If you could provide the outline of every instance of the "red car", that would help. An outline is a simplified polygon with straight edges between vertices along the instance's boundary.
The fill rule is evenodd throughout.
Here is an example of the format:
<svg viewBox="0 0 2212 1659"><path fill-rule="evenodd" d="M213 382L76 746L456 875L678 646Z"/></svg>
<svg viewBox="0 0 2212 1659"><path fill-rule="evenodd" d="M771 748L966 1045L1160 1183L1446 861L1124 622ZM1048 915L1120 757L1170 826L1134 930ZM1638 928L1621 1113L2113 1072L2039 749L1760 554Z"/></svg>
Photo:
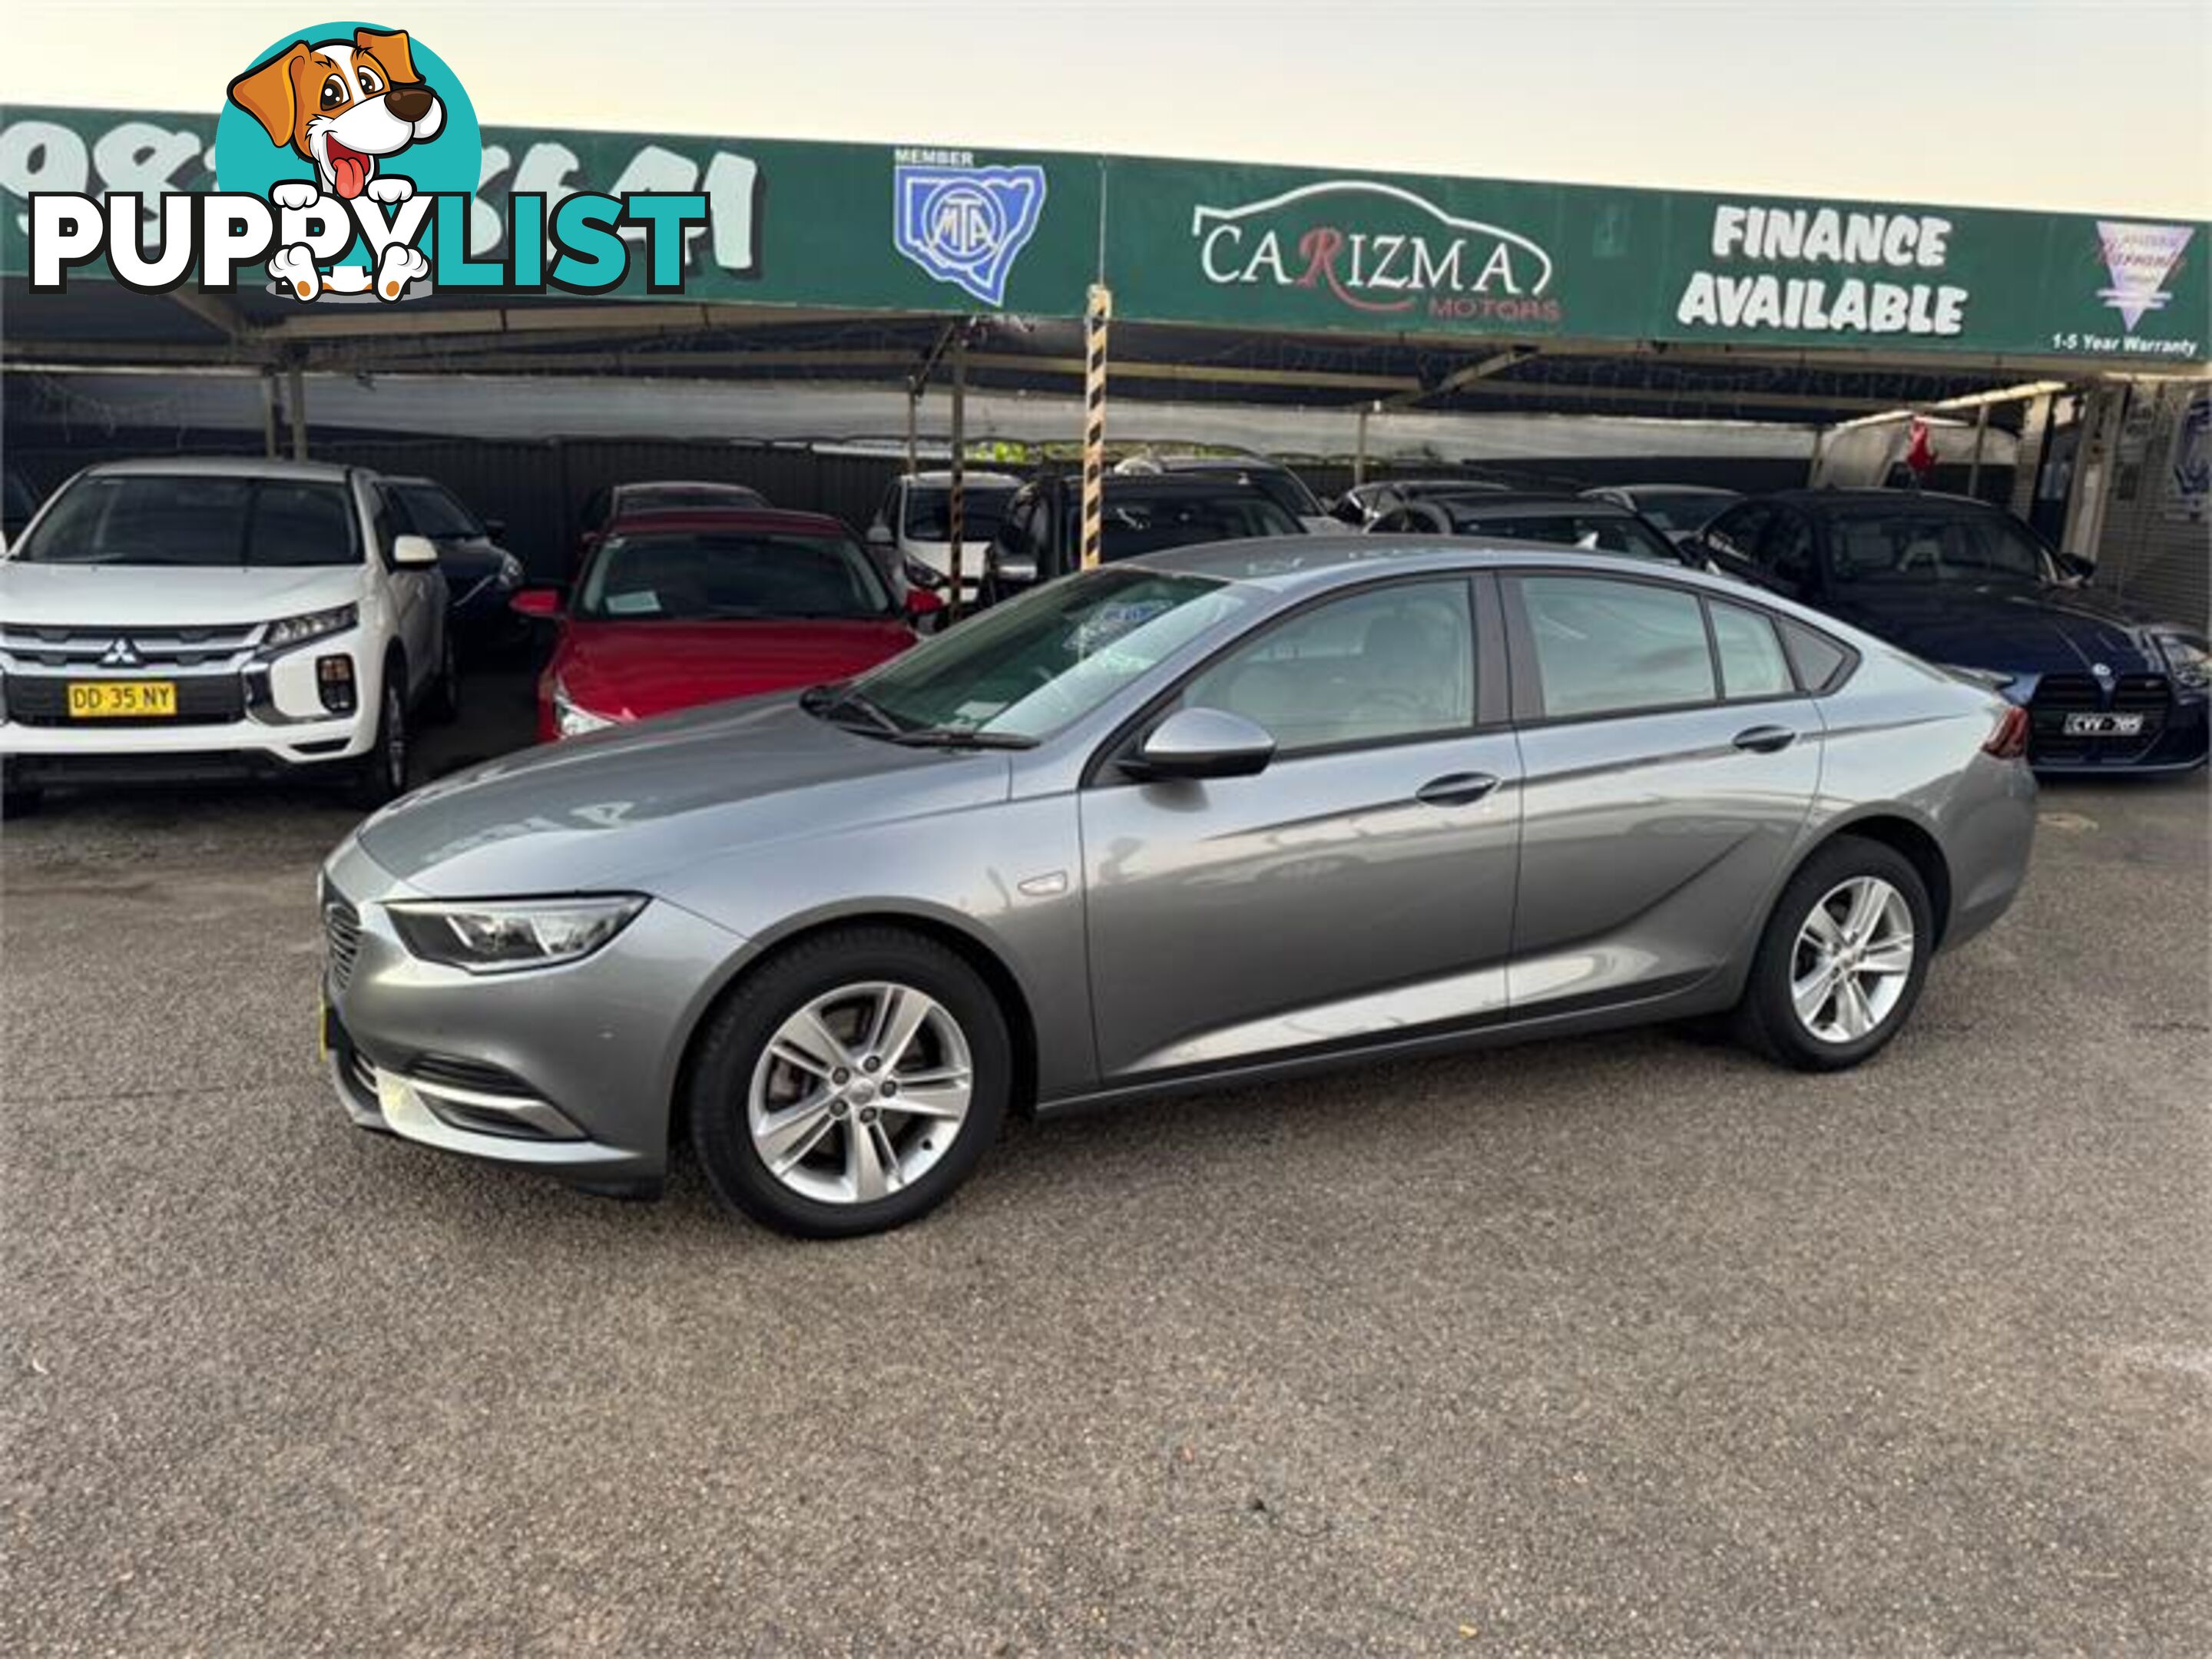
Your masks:
<svg viewBox="0 0 2212 1659"><path fill-rule="evenodd" d="M550 587L524 590L513 603L525 615L557 619L561 631L538 688L538 735L550 740L700 704L843 679L915 644L911 618L938 609L936 596L918 590L900 600L858 540L836 519L774 509L704 509L687 514L655 513L611 525L566 598Z"/></svg>

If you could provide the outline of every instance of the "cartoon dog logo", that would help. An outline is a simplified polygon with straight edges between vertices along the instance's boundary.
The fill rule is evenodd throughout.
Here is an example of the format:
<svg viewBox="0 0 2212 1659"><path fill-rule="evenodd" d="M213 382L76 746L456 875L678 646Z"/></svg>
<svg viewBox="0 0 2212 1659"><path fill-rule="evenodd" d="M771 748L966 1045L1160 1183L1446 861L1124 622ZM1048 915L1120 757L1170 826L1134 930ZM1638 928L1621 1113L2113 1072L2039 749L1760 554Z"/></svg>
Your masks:
<svg viewBox="0 0 2212 1659"><path fill-rule="evenodd" d="M306 209L325 194L390 204L406 201L416 193L411 178L382 172L379 163L437 135L446 124L445 104L416 70L408 33L360 27L350 40L296 41L230 82L228 99L254 118L276 147L289 148L313 166L316 182L283 180L270 193L279 207ZM369 286L368 271L340 267L323 276L310 249L301 243L282 250L270 260L270 270L305 301L324 291L358 292ZM411 281L428 275L428 261L413 248L394 243L379 259L374 289L382 298L397 298Z"/></svg>

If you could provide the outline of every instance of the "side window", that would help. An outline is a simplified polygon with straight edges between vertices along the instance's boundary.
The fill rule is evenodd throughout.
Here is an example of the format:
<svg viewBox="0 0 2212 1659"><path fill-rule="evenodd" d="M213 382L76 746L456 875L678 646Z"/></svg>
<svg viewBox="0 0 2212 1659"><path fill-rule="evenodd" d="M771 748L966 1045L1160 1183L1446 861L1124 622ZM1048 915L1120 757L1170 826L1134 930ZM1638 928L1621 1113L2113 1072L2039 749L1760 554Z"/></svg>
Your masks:
<svg viewBox="0 0 2212 1659"><path fill-rule="evenodd" d="M995 539L999 550L1008 558L1023 559L1030 556L1032 550L1030 527L1035 497L1017 495L1010 505Z"/></svg>
<svg viewBox="0 0 2212 1659"><path fill-rule="evenodd" d="M1285 756L1346 744L1370 744L1468 730L1474 723L1474 646L1468 588L1456 579L1388 586L1326 602L1275 626L1204 670L1184 689L1183 704L1225 709L1254 720L1270 732Z"/></svg>
<svg viewBox="0 0 2212 1659"><path fill-rule="evenodd" d="M1780 623L1780 630L1799 683L1809 691L1819 692L1832 689L1850 659L1844 648L1812 628L1786 619Z"/></svg>
<svg viewBox="0 0 2212 1659"><path fill-rule="evenodd" d="M1705 538L1717 550L1748 562L1755 559L1761 537L1773 515L1773 508L1759 503L1745 503L1721 515L1705 531Z"/></svg>
<svg viewBox="0 0 2212 1659"><path fill-rule="evenodd" d="M372 531L377 551L388 566L392 561L395 538L401 534L412 533L412 526L396 490L388 487L378 487L372 491Z"/></svg>
<svg viewBox="0 0 2212 1659"><path fill-rule="evenodd" d="M1709 702L1716 697L1712 659L1699 600L1693 593L1667 586L1598 577L1530 576L1517 582L1534 649L1544 718L1555 719L1624 713Z"/></svg>
<svg viewBox="0 0 2212 1659"><path fill-rule="evenodd" d="M1393 508L1382 515L1369 527L1370 533L1404 533L1428 528L1425 524L1417 523L1413 507L1401 506Z"/></svg>
<svg viewBox="0 0 2212 1659"><path fill-rule="evenodd" d="M1791 511L1776 512L1761 540L1757 562L1780 583L1798 587L1810 587L1814 575L1814 534L1810 522L1803 514Z"/></svg>
<svg viewBox="0 0 2212 1659"><path fill-rule="evenodd" d="M1771 623L1762 613L1726 602L1707 601L1719 661L1723 696L1730 701L1790 695L1795 689L1790 667Z"/></svg>

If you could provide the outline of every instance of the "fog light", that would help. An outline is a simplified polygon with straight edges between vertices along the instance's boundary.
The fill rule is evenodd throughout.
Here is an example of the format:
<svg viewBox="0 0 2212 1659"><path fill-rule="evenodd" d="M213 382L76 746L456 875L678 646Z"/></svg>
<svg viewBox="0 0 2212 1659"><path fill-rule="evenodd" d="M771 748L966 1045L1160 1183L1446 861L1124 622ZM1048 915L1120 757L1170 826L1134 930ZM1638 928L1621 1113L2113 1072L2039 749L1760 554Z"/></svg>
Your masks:
<svg viewBox="0 0 2212 1659"><path fill-rule="evenodd" d="M351 714L357 706L352 661L349 656L338 654L320 657L317 660L317 675L322 703L325 709L335 714Z"/></svg>

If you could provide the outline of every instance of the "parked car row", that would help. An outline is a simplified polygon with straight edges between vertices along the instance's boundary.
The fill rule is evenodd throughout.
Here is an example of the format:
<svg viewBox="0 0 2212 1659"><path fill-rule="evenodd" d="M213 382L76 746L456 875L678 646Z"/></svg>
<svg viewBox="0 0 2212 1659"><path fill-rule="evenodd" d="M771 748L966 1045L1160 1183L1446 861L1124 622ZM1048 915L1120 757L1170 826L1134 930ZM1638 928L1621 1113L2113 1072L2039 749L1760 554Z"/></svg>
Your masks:
<svg viewBox="0 0 2212 1659"><path fill-rule="evenodd" d="M835 518L771 509L757 489L714 481L636 481L593 493L564 585L531 588L498 521L482 520L435 480L283 461L149 461L89 468L27 526L0 584L0 745L10 805L21 811L44 782L67 778L304 771L342 776L370 804L404 787L411 721L453 706L459 656L516 647L538 623L553 629L538 689L539 737L549 741L704 702L841 680L904 650L944 620L953 577L949 473L921 472L896 479L863 541ZM1516 489L1504 477L1392 479L1350 490L1326 514L1289 469L1254 458L1137 455L1103 479L1101 560L1110 564L1178 547L1345 530L1537 544L1721 574L1821 610L1990 687L2028 711L2032 761L2042 770L2184 770L2205 762L2211 660L2203 631L2143 614L2100 594L2010 514L1978 502L1917 491L1802 490L1753 498L1704 487L1651 484L1567 491ZM1081 566L1080 475L965 474L959 574L963 609L1000 605ZM209 585L209 566L248 572ZM124 570L167 573L125 583Z"/></svg>

